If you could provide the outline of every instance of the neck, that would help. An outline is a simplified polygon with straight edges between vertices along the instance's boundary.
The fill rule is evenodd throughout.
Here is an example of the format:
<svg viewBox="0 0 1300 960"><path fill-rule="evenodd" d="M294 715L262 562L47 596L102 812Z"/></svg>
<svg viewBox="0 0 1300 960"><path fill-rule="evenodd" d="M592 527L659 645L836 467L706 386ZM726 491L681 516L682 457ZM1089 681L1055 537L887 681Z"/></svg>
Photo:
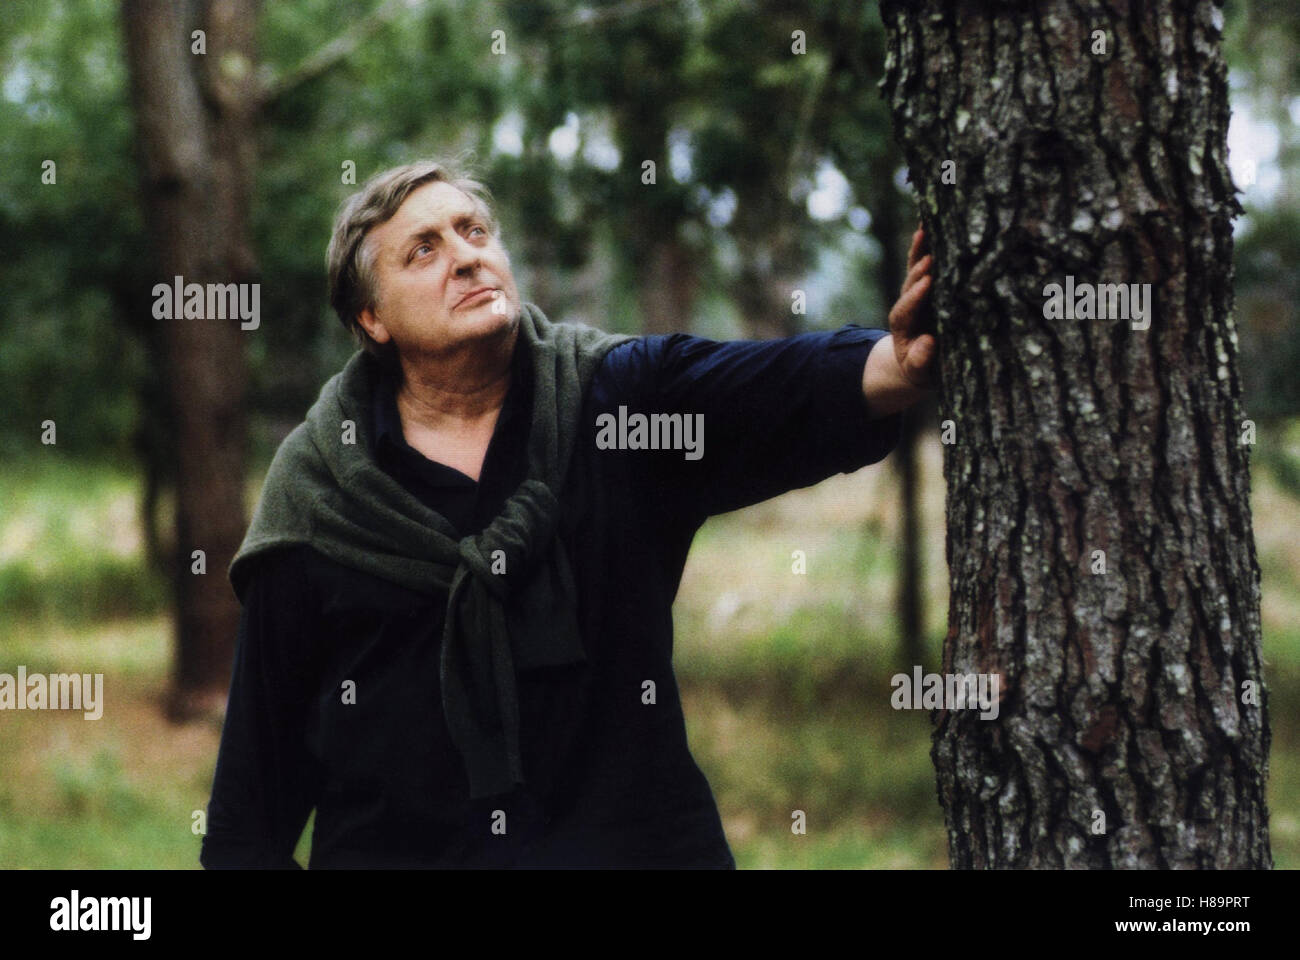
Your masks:
<svg viewBox="0 0 1300 960"><path fill-rule="evenodd" d="M517 324L508 335L459 353L428 362L410 362L401 358L401 382L396 392L397 408L404 426L427 430L445 430L474 425L488 418L494 419L503 406L511 381L513 351L518 338Z"/></svg>

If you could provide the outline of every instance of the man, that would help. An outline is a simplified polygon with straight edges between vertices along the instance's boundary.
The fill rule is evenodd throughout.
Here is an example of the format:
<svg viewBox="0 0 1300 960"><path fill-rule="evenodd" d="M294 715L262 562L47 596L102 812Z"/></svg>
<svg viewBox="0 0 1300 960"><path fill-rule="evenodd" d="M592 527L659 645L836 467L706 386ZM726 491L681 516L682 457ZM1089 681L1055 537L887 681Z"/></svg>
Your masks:
<svg viewBox="0 0 1300 960"><path fill-rule="evenodd" d="M316 808L310 867L539 866L734 866L710 787L690 755L673 667L671 608L692 536L707 518L882 459L897 440L900 410L921 398L935 378L937 343L924 318L930 259L915 235L903 295L890 314L891 333L855 327L764 342L715 342L682 334L633 338L550 321L521 300L484 189L436 162L421 162L379 174L345 205L336 222L328 256L332 305L363 344L277 451L246 539L229 572L245 609L200 862L207 867L298 867L291 857L309 812Z"/></svg>

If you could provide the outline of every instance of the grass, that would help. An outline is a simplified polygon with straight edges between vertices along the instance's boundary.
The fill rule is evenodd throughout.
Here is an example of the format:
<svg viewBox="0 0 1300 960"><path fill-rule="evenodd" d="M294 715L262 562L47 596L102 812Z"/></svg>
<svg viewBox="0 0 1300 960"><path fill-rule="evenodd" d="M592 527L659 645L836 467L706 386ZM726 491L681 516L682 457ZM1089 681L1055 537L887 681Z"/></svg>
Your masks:
<svg viewBox="0 0 1300 960"><path fill-rule="evenodd" d="M0 476L0 502L8 506L0 529L0 610L7 622L52 618L79 623L162 612L167 604L166 582L142 562L142 540L138 518L136 479L129 473L109 467L78 464L51 453L47 461L26 463Z"/></svg>
<svg viewBox="0 0 1300 960"><path fill-rule="evenodd" d="M170 868L195 866L199 839L192 831L194 811L205 809L217 731L205 726L172 727L162 720L159 677L166 674L168 625L160 618L119 631L95 657L92 635L82 635L87 657L73 661L78 671L97 671L110 649L125 650L127 637L142 642L144 648L123 659L122 668L105 673L103 718L92 722L76 712L6 712L1 754L7 775L0 784L0 867L82 868ZM55 645L66 648L67 636L55 636ZM29 664L31 670L47 668Z"/></svg>
<svg viewBox="0 0 1300 960"><path fill-rule="evenodd" d="M943 868L947 841L930 758L930 727L926 713L888 709L889 677L900 668L893 612L896 480L889 468L875 467L709 521L696 537L674 609L675 657L692 751L715 791L729 841L741 868ZM161 585L143 567L132 475L113 469L52 461L11 471L0 479L0 501L11 506L0 518L0 670L104 672L105 717L89 722L76 713L3 711L0 726L0 868L196 868L200 840L193 815L206 809L219 735L215 724L169 725L162 717L161 700L171 665L171 629ZM1257 548L1263 579L1264 644L1274 737L1269 782L1272 845L1278 867L1300 868L1300 556L1296 502L1256 463L1253 496ZM929 445L923 493L929 661L937 664L947 607L943 541L943 494L937 449ZM804 814L806 833L790 830L796 810ZM794 551L803 551L807 572L794 573ZM310 822L296 856L307 863Z"/></svg>

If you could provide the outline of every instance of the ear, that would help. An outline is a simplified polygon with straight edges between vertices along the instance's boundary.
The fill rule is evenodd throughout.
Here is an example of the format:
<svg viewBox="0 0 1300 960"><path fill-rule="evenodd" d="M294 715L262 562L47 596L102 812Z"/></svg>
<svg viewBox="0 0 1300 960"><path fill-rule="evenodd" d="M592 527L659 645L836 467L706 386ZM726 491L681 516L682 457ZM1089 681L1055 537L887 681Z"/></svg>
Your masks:
<svg viewBox="0 0 1300 960"><path fill-rule="evenodd" d="M383 323L379 320L371 307L365 307L358 315L358 320L363 328L376 343L383 344L388 342L392 338Z"/></svg>

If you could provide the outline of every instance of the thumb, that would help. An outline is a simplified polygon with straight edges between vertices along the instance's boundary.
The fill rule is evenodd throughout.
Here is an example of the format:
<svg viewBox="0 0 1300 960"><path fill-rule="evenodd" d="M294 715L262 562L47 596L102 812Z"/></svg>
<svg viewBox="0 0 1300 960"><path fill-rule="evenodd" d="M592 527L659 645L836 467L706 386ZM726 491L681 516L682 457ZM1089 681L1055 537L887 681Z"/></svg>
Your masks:
<svg viewBox="0 0 1300 960"><path fill-rule="evenodd" d="M933 335L925 334L913 341L907 353L906 360L907 373L913 382L929 382L933 377L932 368L937 349L937 341Z"/></svg>

